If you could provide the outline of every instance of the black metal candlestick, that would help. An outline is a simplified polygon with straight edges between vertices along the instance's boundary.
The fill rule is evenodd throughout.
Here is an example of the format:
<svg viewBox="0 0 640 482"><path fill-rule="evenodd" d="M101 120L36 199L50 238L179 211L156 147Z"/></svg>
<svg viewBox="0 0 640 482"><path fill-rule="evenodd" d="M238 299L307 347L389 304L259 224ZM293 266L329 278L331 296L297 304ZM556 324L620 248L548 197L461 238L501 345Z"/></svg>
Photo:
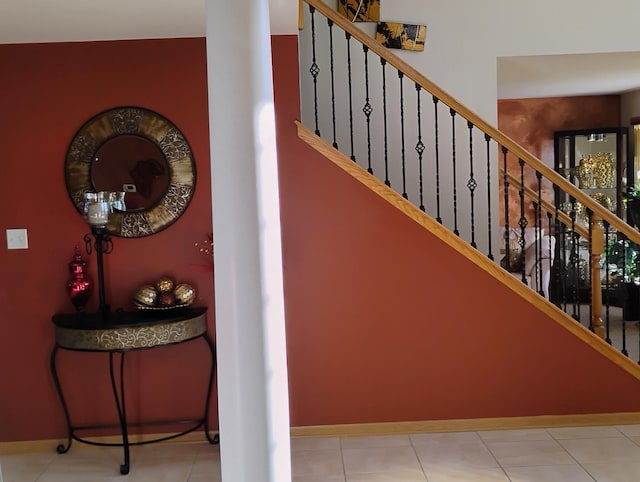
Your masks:
<svg viewBox="0 0 640 482"><path fill-rule="evenodd" d="M91 235L87 234L84 236L85 246L88 255L91 255L93 249L95 249L97 261L99 300L98 312L101 316L104 322L109 318L110 309L109 304L106 302L104 280L104 271L103 254L110 254L113 250L113 243L110 235L104 227L92 226L92 233L94 240L93 247Z"/></svg>

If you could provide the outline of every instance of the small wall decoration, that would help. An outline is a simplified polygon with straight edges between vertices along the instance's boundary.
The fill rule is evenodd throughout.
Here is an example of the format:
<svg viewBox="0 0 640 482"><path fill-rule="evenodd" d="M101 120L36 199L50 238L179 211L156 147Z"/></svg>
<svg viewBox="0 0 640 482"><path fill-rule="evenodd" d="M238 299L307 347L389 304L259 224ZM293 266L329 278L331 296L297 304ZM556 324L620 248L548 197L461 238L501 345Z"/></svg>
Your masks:
<svg viewBox="0 0 640 482"><path fill-rule="evenodd" d="M418 25L401 23L385 22L378 22L375 39L379 43L388 48L392 48L416 51L423 51L425 42L426 32L426 25Z"/></svg>
<svg viewBox="0 0 640 482"><path fill-rule="evenodd" d="M347 18L350 22L378 22L380 19L380 0L338 0L338 12Z"/></svg>

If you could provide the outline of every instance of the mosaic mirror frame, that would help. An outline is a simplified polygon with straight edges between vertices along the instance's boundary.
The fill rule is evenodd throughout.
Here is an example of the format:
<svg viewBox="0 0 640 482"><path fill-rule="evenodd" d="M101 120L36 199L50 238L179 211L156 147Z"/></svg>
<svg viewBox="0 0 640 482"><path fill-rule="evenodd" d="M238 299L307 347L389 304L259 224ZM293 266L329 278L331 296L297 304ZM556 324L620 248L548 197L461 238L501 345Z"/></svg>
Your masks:
<svg viewBox="0 0 640 482"><path fill-rule="evenodd" d="M194 158L190 146L182 132L164 116L146 108L125 106L118 107L99 113L84 124L74 136L66 154L64 170L67 191L75 208L83 216L85 192L96 192L92 177L92 165L101 146L119 136L140 136L154 143L162 152L168 167L168 180L167 189L157 202L145 208L132 211L116 211L111 215L106 230L113 235L130 238L149 236L166 228L175 222L186 210L195 192L196 174Z"/></svg>

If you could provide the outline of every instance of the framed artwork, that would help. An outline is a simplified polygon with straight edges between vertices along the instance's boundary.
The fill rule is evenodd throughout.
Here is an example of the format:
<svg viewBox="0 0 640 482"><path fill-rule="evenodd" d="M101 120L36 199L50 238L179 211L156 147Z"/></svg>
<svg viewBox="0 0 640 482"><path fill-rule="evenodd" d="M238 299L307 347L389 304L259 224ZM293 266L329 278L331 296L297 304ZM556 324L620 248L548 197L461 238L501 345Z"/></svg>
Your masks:
<svg viewBox="0 0 640 482"><path fill-rule="evenodd" d="M352 22L378 22L380 19L380 0L338 0L338 12Z"/></svg>
<svg viewBox="0 0 640 482"><path fill-rule="evenodd" d="M375 40L385 47L390 48L418 51L424 51L426 32L426 25L418 25L401 23L385 22L378 22Z"/></svg>

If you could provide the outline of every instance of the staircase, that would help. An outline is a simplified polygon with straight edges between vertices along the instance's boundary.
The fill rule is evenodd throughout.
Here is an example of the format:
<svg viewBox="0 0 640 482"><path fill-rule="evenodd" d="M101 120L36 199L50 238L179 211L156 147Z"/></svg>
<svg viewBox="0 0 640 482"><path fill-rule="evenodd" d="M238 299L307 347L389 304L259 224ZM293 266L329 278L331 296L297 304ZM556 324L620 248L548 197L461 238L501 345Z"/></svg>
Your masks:
<svg viewBox="0 0 640 482"><path fill-rule="evenodd" d="M640 380L639 360L629 358L630 347L640 346L640 336L633 323L612 320L609 298L601 296L612 289L607 260L601 255L611 240L624 238L640 245L640 233L484 120L320 0L304 0L304 27L300 33L302 120L298 125L299 137L371 190L435 235L588 344ZM531 272L512 273L503 267L514 249L522 253L527 245L533 259ZM587 252L586 295L578 296L575 276L579 251ZM569 202L556 205L557 193L564 193ZM552 262L551 279L546 281L543 269ZM579 211L584 210L585 221L580 219Z"/></svg>

